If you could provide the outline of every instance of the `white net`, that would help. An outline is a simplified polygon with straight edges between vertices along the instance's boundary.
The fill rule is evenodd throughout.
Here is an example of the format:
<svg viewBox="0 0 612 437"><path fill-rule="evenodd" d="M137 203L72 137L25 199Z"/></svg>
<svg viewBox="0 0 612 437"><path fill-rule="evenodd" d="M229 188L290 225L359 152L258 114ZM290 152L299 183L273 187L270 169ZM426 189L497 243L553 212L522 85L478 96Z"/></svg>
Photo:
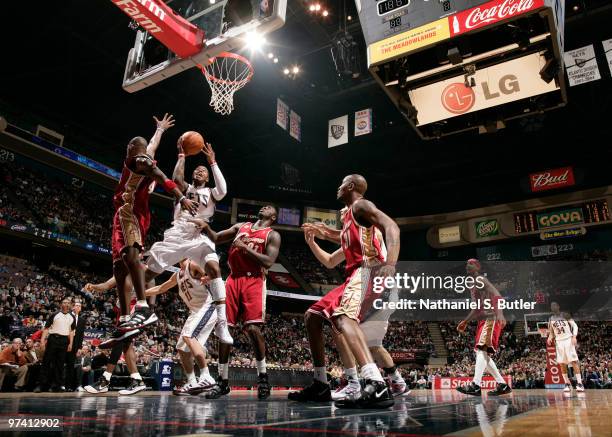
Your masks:
<svg viewBox="0 0 612 437"><path fill-rule="evenodd" d="M211 89L211 97L210 104L217 113L224 115L230 114L234 108L234 103L233 101L234 93L246 85L250 80L253 74L253 67L247 59L239 55L225 52L211 59L210 64L201 68Z"/></svg>

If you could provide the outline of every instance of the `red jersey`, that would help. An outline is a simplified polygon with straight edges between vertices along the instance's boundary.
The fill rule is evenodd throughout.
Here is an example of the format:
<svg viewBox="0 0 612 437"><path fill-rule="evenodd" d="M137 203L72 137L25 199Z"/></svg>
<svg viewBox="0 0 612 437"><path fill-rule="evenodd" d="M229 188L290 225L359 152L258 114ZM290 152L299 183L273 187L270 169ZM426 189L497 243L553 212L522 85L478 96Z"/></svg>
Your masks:
<svg viewBox="0 0 612 437"><path fill-rule="evenodd" d="M343 209L342 214L343 227L341 234L341 245L346 261L345 273L347 277L351 275L354 270L365 264L377 261L381 263L385 261L387 256L386 249L381 231L374 226L364 227L357 223L353 216L352 207Z"/></svg>
<svg viewBox="0 0 612 437"><path fill-rule="evenodd" d="M260 229L252 229L253 223L247 222L241 226L234 240L240 239L247 245L259 253L264 253L266 248L268 237L273 228L268 227ZM259 273L264 271L262 265L246 253L232 245L229 250L228 257L228 261L232 274L243 273Z"/></svg>
<svg viewBox="0 0 612 437"><path fill-rule="evenodd" d="M155 166L155 163L149 155L136 155L138 156L126 159L122 172L121 177L113 198L113 202L115 211L124 206L128 206L133 214L138 217L142 228L146 231L150 223L150 212L148 204L150 194L149 187L154 181L149 177L135 173L130 167L134 167L135 159L141 157L151 160Z"/></svg>
<svg viewBox="0 0 612 437"><path fill-rule="evenodd" d="M483 281L486 285L481 288L477 286L471 288L470 291L472 300L479 303L480 308L475 311L482 318L494 318L496 315L496 311L499 305L499 300L503 298L501 296L490 291L489 288L488 281ZM488 303L488 305L484 304Z"/></svg>

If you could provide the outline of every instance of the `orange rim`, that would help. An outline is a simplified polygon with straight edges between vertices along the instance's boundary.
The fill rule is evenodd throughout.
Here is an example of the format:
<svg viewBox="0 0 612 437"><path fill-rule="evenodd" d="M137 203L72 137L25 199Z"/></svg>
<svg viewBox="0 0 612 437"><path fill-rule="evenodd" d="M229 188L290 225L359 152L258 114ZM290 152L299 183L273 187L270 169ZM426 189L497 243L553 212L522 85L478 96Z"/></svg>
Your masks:
<svg viewBox="0 0 612 437"><path fill-rule="evenodd" d="M208 80L210 80L217 83L230 85L234 85L246 83L251 79L254 73L253 67L250 61L245 57L241 55L229 52L223 52L218 55L210 59L211 65L218 58L232 58L242 62L246 65L249 70L247 77L239 80L231 80L223 79L219 78L208 72L207 68L198 63L197 65Z"/></svg>

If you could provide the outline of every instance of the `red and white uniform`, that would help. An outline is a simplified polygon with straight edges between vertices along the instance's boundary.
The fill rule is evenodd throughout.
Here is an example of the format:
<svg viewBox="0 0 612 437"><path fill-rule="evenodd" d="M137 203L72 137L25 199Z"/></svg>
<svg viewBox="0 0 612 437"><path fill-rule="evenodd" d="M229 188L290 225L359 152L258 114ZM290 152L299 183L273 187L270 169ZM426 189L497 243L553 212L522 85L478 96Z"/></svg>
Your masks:
<svg viewBox="0 0 612 437"><path fill-rule="evenodd" d="M366 227L359 224L353 216L352 207L342 210L343 228L341 234L341 243L346 262L345 274L346 278L345 283L332 290L325 296L310 307L308 311L322 316L329 319L343 314L357 321L362 321L366 313L371 307L376 295L372 290L370 282L370 267L375 267L383 263L387 255L382 233L379 229L374 226Z"/></svg>
<svg viewBox="0 0 612 437"><path fill-rule="evenodd" d="M229 250L228 257L228 262L231 272L226 282L226 309L228 325L233 327L241 320L243 324L264 323L265 319L266 293L266 271L259 263L248 254L232 245ZM241 240L248 246L260 253L265 253L269 235L272 231L272 228L253 229L253 223L247 222L241 226L234 240Z"/></svg>
<svg viewBox="0 0 612 437"><path fill-rule="evenodd" d="M476 334L474 350L483 350L490 353L497 352L499 345L499 340L502 329L502 325L496 318L496 312L498 301L503 297L490 293L487 289L488 285L481 289L475 288L471 288L471 296L474 301L480 302L480 307L478 314L481 319L478 323ZM488 301L491 308L486 308L485 302Z"/></svg>
<svg viewBox="0 0 612 437"><path fill-rule="evenodd" d="M134 157L126 159L118 186L113 197L115 212L112 229L112 253L113 261L121 259L121 252L124 248L133 246L142 251L150 222L150 212L148 203L150 192L149 187L154 181L149 177L135 173L132 169L137 158L145 158L155 163L149 155L139 155Z"/></svg>

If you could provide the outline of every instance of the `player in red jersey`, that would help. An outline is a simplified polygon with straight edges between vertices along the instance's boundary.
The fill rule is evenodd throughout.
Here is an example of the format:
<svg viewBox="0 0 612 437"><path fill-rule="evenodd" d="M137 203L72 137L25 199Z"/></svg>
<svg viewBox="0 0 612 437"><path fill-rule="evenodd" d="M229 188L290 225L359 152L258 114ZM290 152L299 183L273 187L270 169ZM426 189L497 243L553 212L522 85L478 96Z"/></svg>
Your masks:
<svg viewBox="0 0 612 437"><path fill-rule="evenodd" d="M276 262L281 242L280 234L270 227L276 222L278 212L274 206L266 205L259 212L257 222L238 223L226 230L217 233L213 231L203 222L196 223L206 231L213 242L218 243L233 241L228 254L228 261L231 271L226 283L226 305L228 326L235 327L241 322L252 343L257 361L258 379L258 399L267 399L271 393L267 375L265 356L265 342L260 327L265 321L266 291L266 271ZM219 383L207 397L217 398L230 392L228 377L231 345L219 343Z"/></svg>
<svg viewBox="0 0 612 437"><path fill-rule="evenodd" d="M121 178L113 199L115 211L112 229L112 242L113 274L116 281L123 317L129 314L129 297L131 290L126 287L126 278L130 276L137 298L137 302L133 313L128 320L120 324L113 336L120 337L123 333L136 330L154 322L158 319L148 306L145 296L145 276L140 257L150 222L150 212L148 204L151 185L155 182L163 186L166 191L174 195L177 202L192 214L196 212L195 204L184 196L176 184L159 169L153 159L164 131L173 126L174 121L171 115L166 114L162 120L156 119L157 129L149 144L141 137L135 137L129 142Z"/></svg>
<svg viewBox="0 0 612 437"><path fill-rule="evenodd" d="M301 402L312 401L331 401L331 394L326 374L323 329L324 321L330 322L333 329L343 336L353 356L361 368L361 375L365 380L365 388L347 400L336 402L337 406L352 408L387 408L393 405L393 398L372 356L367 344L366 338L359 325L363 317L371 307L374 298L370 277L373 272L384 277L394 275L400 247L398 226L392 219L363 197L367 189L367 182L363 176L354 174L345 177L338 189L337 196L346 206L342 213L343 228L338 233L342 248L330 256L338 258L344 257L346 261L346 281L310 307L304 317L314 364L314 382L300 392L289 393L289 399ZM385 253L382 237L383 232L389 251Z"/></svg>
<svg viewBox="0 0 612 437"><path fill-rule="evenodd" d="M462 393L477 396L481 396L481 382L485 369L494 377L497 383L496 388L487 394L497 396L511 393L511 389L506 383L490 355L498 351L500 333L506 324L502 311L499 307L498 302L502 298L499 292L483 274L480 262L476 259L469 259L466 265L467 274L475 278L476 286L471 289L471 299L479 303L479 308L473 309L463 321L459 323L457 330L462 333L466 330L468 323L474 319L479 319L474 350L476 351L476 362L473 382L466 386L460 386L456 389ZM488 310L486 303L490 304Z"/></svg>

